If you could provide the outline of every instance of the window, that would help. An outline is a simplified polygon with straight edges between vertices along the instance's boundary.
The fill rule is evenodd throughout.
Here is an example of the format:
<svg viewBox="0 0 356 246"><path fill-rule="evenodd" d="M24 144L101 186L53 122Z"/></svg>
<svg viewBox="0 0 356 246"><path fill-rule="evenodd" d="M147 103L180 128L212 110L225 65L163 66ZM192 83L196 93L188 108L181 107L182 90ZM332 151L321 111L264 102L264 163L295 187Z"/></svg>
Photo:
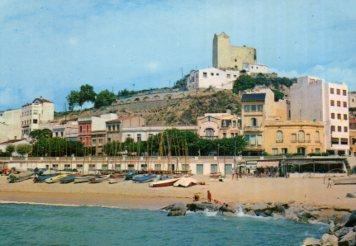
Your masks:
<svg viewBox="0 0 356 246"><path fill-rule="evenodd" d="M214 76L214 73L211 73L211 76Z"/></svg>
<svg viewBox="0 0 356 246"><path fill-rule="evenodd" d="M330 94L334 94L334 88L330 88Z"/></svg>
<svg viewBox="0 0 356 246"><path fill-rule="evenodd" d="M339 144L339 139L337 138L331 138L331 143L334 144Z"/></svg>
<svg viewBox="0 0 356 246"><path fill-rule="evenodd" d="M227 74L227 78L230 78L232 76L229 74Z"/></svg>
<svg viewBox="0 0 356 246"><path fill-rule="evenodd" d="M310 134L306 134L306 142L309 143L310 143Z"/></svg>
<svg viewBox="0 0 356 246"><path fill-rule="evenodd" d="M335 105L335 101L333 100L331 100L330 103L331 106L334 106Z"/></svg>
<svg viewBox="0 0 356 246"><path fill-rule="evenodd" d="M82 132L82 126L79 127L79 132Z"/></svg>
<svg viewBox="0 0 356 246"><path fill-rule="evenodd" d="M244 111L247 112L251 111L250 110L250 105L245 105L244 107Z"/></svg>
<svg viewBox="0 0 356 246"><path fill-rule="evenodd" d="M257 119L255 118L251 118L251 126L253 127L257 127Z"/></svg>
<svg viewBox="0 0 356 246"><path fill-rule="evenodd" d="M331 113L331 119L335 119L335 113Z"/></svg>
<svg viewBox="0 0 356 246"><path fill-rule="evenodd" d="M121 164L115 164L115 170L120 171L121 171Z"/></svg>
<svg viewBox="0 0 356 246"><path fill-rule="evenodd" d="M223 138L226 138L226 133L223 133Z"/></svg>
<svg viewBox="0 0 356 246"><path fill-rule="evenodd" d="M346 96L347 94L346 90L343 90L343 95Z"/></svg>
<svg viewBox="0 0 356 246"><path fill-rule="evenodd" d="M205 136L208 138L213 138L214 136L215 131L214 130L213 128L208 128L206 129L205 130Z"/></svg>
<svg viewBox="0 0 356 246"><path fill-rule="evenodd" d="M346 138L341 138L341 145L348 145L348 139Z"/></svg>
<svg viewBox="0 0 356 246"><path fill-rule="evenodd" d="M141 135L142 134L137 134L137 142L140 142L142 138Z"/></svg>
<svg viewBox="0 0 356 246"><path fill-rule="evenodd" d="M338 126L338 132L341 132L342 131L342 127L340 126Z"/></svg>
<svg viewBox="0 0 356 246"><path fill-rule="evenodd" d="M298 133L298 142L302 142L301 143L305 142L305 135L304 131L300 130Z"/></svg>
<svg viewBox="0 0 356 246"><path fill-rule="evenodd" d="M317 131L315 133L315 142L319 143L320 141L320 133L321 132Z"/></svg>
<svg viewBox="0 0 356 246"><path fill-rule="evenodd" d="M337 101L337 106L340 107L341 106L341 102L339 101Z"/></svg>
<svg viewBox="0 0 356 246"><path fill-rule="evenodd" d="M154 167L155 171L160 171L161 169L161 164L155 164Z"/></svg>
<svg viewBox="0 0 356 246"><path fill-rule="evenodd" d="M111 126L108 126L108 131L111 131Z"/></svg>
<svg viewBox="0 0 356 246"><path fill-rule="evenodd" d="M207 78L207 72L203 72L203 77L206 78Z"/></svg>
<svg viewBox="0 0 356 246"><path fill-rule="evenodd" d="M320 148L316 148L315 151L315 153L320 153Z"/></svg>
<svg viewBox="0 0 356 246"><path fill-rule="evenodd" d="M288 154L288 149L286 148L282 148L282 154Z"/></svg>
<svg viewBox="0 0 356 246"><path fill-rule="evenodd" d="M278 148L272 148L272 154L274 155L278 155Z"/></svg>
<svg viewBox="0 0 356 246"><path fill-rule="evenodd" d="M282 143L283 141L283 132L279 130L279 131L276 132L276 142L278 143Z"/></svg>
<svg viewBox="0 0 356 246"><path fill-rule="evenodd" d="M344 114L344 118L343 116L344 120L347 120L348 119L348 115L346 114Z"/></svg>
<svg viewBox="0 0 356 246"><path fill-rule="evenodd" d="M343 107L347 107L347 102L344 101L343 103Z"/></svg>
<svg viewBox="0 0 356 246"><path fill-rule="evenodd" d="M217 76L219 76L219 73L216 73Z"/></svg>
<svg viewBox="0 0 356 246"><path fill-rule="evenodd" d="M213 173L217 173L218 170L217 165L218 164L211 164L210 168L210 172Z"/></svg>
<svg viewBox="0 0 356 246"><path fill-rule="evenodd" d="M348 132L348 127L346 125L344 128L344 132Z"/></svg>
<svg viewBox="0 0 356 246"><path fill-rule="evenodd" d="M337 119L341 120L341 114L337 114Z"/></svg>
<svg viewBox="0 0 356 246"><path fill-rule="evenodd" d="M257 105L251 105L251 110L252 112L256 112L257 107L255 106Z"/></svg>
<svg viewBox="0 0 356 246"><path fill-rule="evenodd" d="M331 128L331 132L334 132L335 130L335 126L332 125Z"/></svg>
<svg viewBox="0 0 356 246"><path fill-rule="evenodd" d="M38 120L37 119L33 119L33 124L37 124L38 122Z"/></svg>
<svg viewBox="0 0 356 246"><path fill-rule="evenodd" d="M340 89L337 89L337 93L336 91L337 95L340 95Z"/></svg>
<svg viewBox="0 0 356 246"><path fill-rule="evenodd" d="M257 110L258 112L262 112L263 110L263 105L257 105Z"/></svg>
<svg viewBox="0 0 356 246"><path fill-rule="evenodd" d="M295 133L294 132L291 136L291 142L294 143L296 142L297 137Z"/></svg>

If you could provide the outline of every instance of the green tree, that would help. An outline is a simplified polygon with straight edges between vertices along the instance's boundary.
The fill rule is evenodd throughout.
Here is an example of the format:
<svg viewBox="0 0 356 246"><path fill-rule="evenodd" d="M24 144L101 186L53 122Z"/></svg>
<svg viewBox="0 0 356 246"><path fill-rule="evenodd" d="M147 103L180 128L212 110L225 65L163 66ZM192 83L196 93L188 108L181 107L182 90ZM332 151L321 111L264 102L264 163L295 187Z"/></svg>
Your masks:
<svg viewBox="0 0 356 246"><path fill-rule="evenodd" d="M14 151L15 153L15 146L13 145L8 145L6 148L6 152L7 156L11 156Z"/></svg>
<svg viewBox="0 0 356 246"><path fill-rule="evenodd" d="M56 137L54 138L42 138L35 142L34 146L33 144L32 156L53 156L51 157L59 156L57 157L66 156L83 156L87 154L91 153L91 151L86 150L83 145L82 143L75 141L69 141L65 139Z"/></svg>
<svg viewBox="0 0 356 246"><path fill-rule="evenodd" d="M84 103L89 102L95 102L96 94L93 88L94 87L88 84L85 84L80 87L79 96L79 106L82 107Z"/></svg>
<svg viewBox="0 0 356 246"><path fill-rule="evenodd" d="M76 106L79 106L80 102L80 93L78 91L72 90L68 96L67 95L67 100L70 112L71 111L73 111Z"/></svg>
<svg viewBox="0 0 356 246"><path fill-rule="evenodd" d="M116 99L116 95L113 93L107 90L102 90L104 91L99 92L96 97L94 106L95 108L99 108L105 106L110 106Z"/></svg>
<svg viewBox="0 0 356 246"><path fill-rule="evenodd" d="M30 154L32 151L32 145L28 144L20 144L16 146L16 152L22 156L24 156Z"/></svg>
<svg viewBox="0 0 356 246"><path fill-rule="evenodd" d="M175 89L186 90L187 88L187 80L189 76L189 74L186 75L182 77L184 78L182 78L176 81L173 87L173 89Z"/></svg>
<svg viewBox="0 0 356 246"><path fill-rule="evenodd" d="M38 140L44 138L51 138L52 136L52 131L50 129L44 128L46 129L39 129L31 131L30 136L33 139Z"/></svg>
<svg viewBox="0 0 356 246"><path fill-rule="evenodd" d="M131 96L139 92L134 91L130 90L132 91L125 89L124 89L118 92L118 98L126 98Z"/></svg>

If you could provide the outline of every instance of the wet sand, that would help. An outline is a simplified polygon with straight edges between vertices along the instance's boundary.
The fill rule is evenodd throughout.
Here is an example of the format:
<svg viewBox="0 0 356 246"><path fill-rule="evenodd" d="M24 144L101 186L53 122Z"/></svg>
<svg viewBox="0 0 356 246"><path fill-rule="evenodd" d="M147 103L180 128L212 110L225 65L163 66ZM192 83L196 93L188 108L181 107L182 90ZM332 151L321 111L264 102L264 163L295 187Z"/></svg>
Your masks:
<svg viewBox="0 0 356 246"><path fill-rule="evenodd" d="M18 183L10 184L6 182L6 177L0 177L0 201L55 204L72 205L80 205L113 206L123 208L133 208L158 209L164 206L178 201L185 202L191 202L194 194L198 194L204 200L209 189L213 198L223 202L240 203L281 202L290 203L295 202L317 207L321 207L351 209L356 209L356 198L346 198L346 194L350 192L356 192L356 185L344 185L334 186L328 190L322 178L244 178L237 180L226 179L223 183L201 176L195 177L199 181L204 181L206 185L199 185L187 188L163 187L165 188L151 188L146 184L136 184L129 181L122 181L116 184L108 184L107 182L96 184L90 184L86 183L78 184L47 184L43 183L39 184L34 183L30 180Z"/></svg>

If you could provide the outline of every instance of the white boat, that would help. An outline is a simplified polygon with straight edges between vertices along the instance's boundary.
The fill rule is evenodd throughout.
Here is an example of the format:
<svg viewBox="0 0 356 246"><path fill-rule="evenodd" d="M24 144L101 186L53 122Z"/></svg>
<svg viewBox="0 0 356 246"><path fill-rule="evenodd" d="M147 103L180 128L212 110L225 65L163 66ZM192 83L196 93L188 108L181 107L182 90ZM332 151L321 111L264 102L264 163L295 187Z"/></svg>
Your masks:
<svg viewBox="0 0 356 246"><path fill-rule="evenodd" d="M184 177L182 178L181 178L172 185L175 187L188 187L198 184L198 181L196 179L189 177Z"/></svg>
<svg viewBox="0 0 356 246"><path fill-rule="evenodd" d="M180 179L178 178L170 178L172 179L161 180L150 183L149 187L163 187L174 186L172 185Z"/></svg>

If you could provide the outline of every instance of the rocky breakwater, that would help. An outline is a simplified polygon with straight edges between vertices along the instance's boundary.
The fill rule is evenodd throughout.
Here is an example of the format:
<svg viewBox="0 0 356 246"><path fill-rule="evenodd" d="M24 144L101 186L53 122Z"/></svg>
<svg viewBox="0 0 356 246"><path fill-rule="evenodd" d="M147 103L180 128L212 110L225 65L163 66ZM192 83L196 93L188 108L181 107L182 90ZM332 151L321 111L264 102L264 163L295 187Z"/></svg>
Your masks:
<svg viewBox="0 0 356 246"><path fill-rule="evenodd" d="M168 216L184 216L187 211L197 212L198 211L215 211L225 215L230 215L235 214L238 212L243 214L252 216L273 217L289 219L301 223L324 223L329 225L329 231L323 235L321 239L311 238L306 238L302 244L306 246L322 246L326 245L331 246L335 245L346 246L356 245L356 211L352 211L347 209L343 209L323 207L315 207L294 203L268 203L242 204L238 206L235 206L231 204L217 204L206 202L196 202L192 203L186 204L179 203L168 206L162 209L168 211Z"/></svg>

